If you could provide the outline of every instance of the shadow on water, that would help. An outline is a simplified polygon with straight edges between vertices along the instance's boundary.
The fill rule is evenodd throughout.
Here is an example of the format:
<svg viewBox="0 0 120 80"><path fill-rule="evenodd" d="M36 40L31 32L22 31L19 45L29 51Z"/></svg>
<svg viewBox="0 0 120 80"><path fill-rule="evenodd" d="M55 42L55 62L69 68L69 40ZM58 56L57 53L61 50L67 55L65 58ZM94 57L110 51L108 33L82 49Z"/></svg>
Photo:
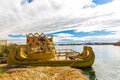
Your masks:
<svg viewBox="0 0 120 80"><path fill-rule="evenodd" d="M88 67L84 68L76 68L82 70L84 75L86 75L89 79L90 80L99 80L97 79L96 79L96 75L94 70L93 67Z"/></svg>

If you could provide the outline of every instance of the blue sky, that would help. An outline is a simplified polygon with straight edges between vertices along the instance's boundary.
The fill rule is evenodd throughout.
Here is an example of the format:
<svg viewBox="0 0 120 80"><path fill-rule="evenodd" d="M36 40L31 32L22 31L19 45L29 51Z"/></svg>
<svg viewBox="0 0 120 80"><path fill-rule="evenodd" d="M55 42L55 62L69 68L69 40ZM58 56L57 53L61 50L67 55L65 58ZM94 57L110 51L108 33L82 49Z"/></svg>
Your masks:
<svg viewBox="0 0 120 80"><path fill-rule="evenodd" d="M98 4L103 4L113 1L111 0L94 0L92 1ZM33 0L24 0L22 1L27 1L29 3L33 2Z"/></svg>
<svg viewBox="0 0 120 80"><path fill-rule="evenodd" d="M57 37L60 39L59 42L63 43L61 42L68 43L78 43L91 42L108 42L105 40L96 40L94 39L96 35L97 36L101 36L114 35L115 34L114 31L106 31L104 30L98 31L84 32L76 32L76 30L66 30L62 31L51 33L55 36L53 37ZM89 40L90 39L86 40L88 39L82 39L86 37L90 37L93 39ZM110 42L112 42L111 40Z"/></svg>
<svg viewBox="0 0 120 80"><path fill-rule="evenodd" d="M25 35L29 33L38 33L53 34L54 36L54 41L57 42L90 42L88 41L95 42L115 42L120 40L120 15L120 11L119 9L120 5L120 0L62 0L64 1L56 0L17 0L19 1L14 0L8 1L10 0L2 0L0 4L0 30L1 34L0 35L0 39L2 40L23 39L25 40Z"/></svg>
<svg viewBox="0 0 120 80"><path fill-rule="evenodd" d="M99 4L102 5L100 4L105 4L113 1L111 0L94 0L92 1L99 5Z"/></svg>
<svg viewBox="0 0 120 80"><path fill-rule="evenodd" d="M21 5L25 5L24 4L33 2L33 0L22 0L21 3Z"/></svg>
<svg viewBox="0 0 120 80"><path fill-rule="evenodd" d="M12 38L19 38L23 37L23 38L27 36L20 34L9 34L8 36Z"/></svg>
<svg viewBox="0 0 120 80"><path fill-rule="evenodd" d="M103 4L113 1L111 0L94 0L92 1L98 4ZM24 0L21 2L25 1L29 3L33 2L33 0Z"/></svg>
<svg viewBox="0 0 120 80"><path fill-rule="evenodd" d="M66 31L62 31L53 33L51 33L55 35L58 34L62 33L67 34L65 33L69 34L73 34L73 36L78 37L92 36L96 36L107 35L114 34L114 32L110 31L106 31L104 30L100 31L86 32L77 32L74 30L64 30Z"/></svg>
<svg viewBox="0 0 120 80"><path fill-rule="evenodd" d="M114 31L107 31L103 30L99 31L85 32L76 32L76 30L63 30L65 31L61 31L50 33L45 34L48 36L52 35L57 38L59 38L59 42L58 40L57 43L77 43L92 42L107 42L105 41L101 41L87 40L82 40L80 39L88 36L90 37L91 35L91 37L94 36L92 37L97 36L101 36L114 35L115 34ZM14 38L15 39L21 38L25 38L27 36L20 34L11 34L7 36ZM73 39L76 38L78 39Z"/></svg>

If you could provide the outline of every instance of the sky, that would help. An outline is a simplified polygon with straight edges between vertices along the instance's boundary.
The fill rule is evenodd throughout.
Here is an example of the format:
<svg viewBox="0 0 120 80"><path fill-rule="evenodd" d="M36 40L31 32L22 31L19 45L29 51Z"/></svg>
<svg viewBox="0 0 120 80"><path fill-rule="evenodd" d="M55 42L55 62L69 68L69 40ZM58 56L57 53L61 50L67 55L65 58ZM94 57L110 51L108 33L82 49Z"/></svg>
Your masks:
<svg viewBox="0 0 120 80"><path fill-rule="evenodd" d="M55 43L56 42L70 43L83 42L113 42L120 41L120 9L119 11L120 5L120 0L0 0L0 40L8 40L12 41L21 40L25 41L26 37L26 34L31 33L38 33L53 34Z"/></svg>

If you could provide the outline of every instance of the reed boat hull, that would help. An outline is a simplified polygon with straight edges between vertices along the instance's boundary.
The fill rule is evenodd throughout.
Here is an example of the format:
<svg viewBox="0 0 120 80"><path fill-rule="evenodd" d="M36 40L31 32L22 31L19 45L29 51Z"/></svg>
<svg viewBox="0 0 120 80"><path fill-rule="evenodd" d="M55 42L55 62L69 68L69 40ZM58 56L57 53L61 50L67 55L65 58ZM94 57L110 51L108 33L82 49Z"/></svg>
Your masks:
<svg viewBox="0 0 120 80"><path fill-rule="evenodd" d="M28 58L24 55L26 54L23 54L23 51L18 51L12 50L9 54L7 60L8 65L13 65L20 66L18 65L29 66L64 66L79 67L87 67L92 66L95 60L95 55L91 47L86 46L86 47L87 48L82 51L87 53L83 53L84 54L88 53L87 54L86 56L84 55L85 56L82 55L78 57L76 58L78 59L72 60L56 60L52 59L48 60L32 60L26 59ZM18 55L19 53L19 57L18 59Z"/></svg>

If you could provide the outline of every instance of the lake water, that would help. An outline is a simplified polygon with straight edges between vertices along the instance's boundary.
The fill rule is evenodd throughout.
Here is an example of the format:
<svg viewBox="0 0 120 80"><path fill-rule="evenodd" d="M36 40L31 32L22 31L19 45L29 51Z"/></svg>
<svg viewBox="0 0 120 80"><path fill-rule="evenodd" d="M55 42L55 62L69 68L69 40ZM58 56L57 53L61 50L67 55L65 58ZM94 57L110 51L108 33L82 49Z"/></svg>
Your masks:
<svg viewBox="0 0 120 80"><path fill-rule="evenodd" d="M88 45L92 47L95 54L95 61L92 67L88 68L82 68L83 71L86 76L91 80L120 80L120 46L106 45ZM73 45L75 46L71 45L73 46L56 46L56 49L72 49L79 52L82 52L83 48L83 46L81 45Z"/></svg>

